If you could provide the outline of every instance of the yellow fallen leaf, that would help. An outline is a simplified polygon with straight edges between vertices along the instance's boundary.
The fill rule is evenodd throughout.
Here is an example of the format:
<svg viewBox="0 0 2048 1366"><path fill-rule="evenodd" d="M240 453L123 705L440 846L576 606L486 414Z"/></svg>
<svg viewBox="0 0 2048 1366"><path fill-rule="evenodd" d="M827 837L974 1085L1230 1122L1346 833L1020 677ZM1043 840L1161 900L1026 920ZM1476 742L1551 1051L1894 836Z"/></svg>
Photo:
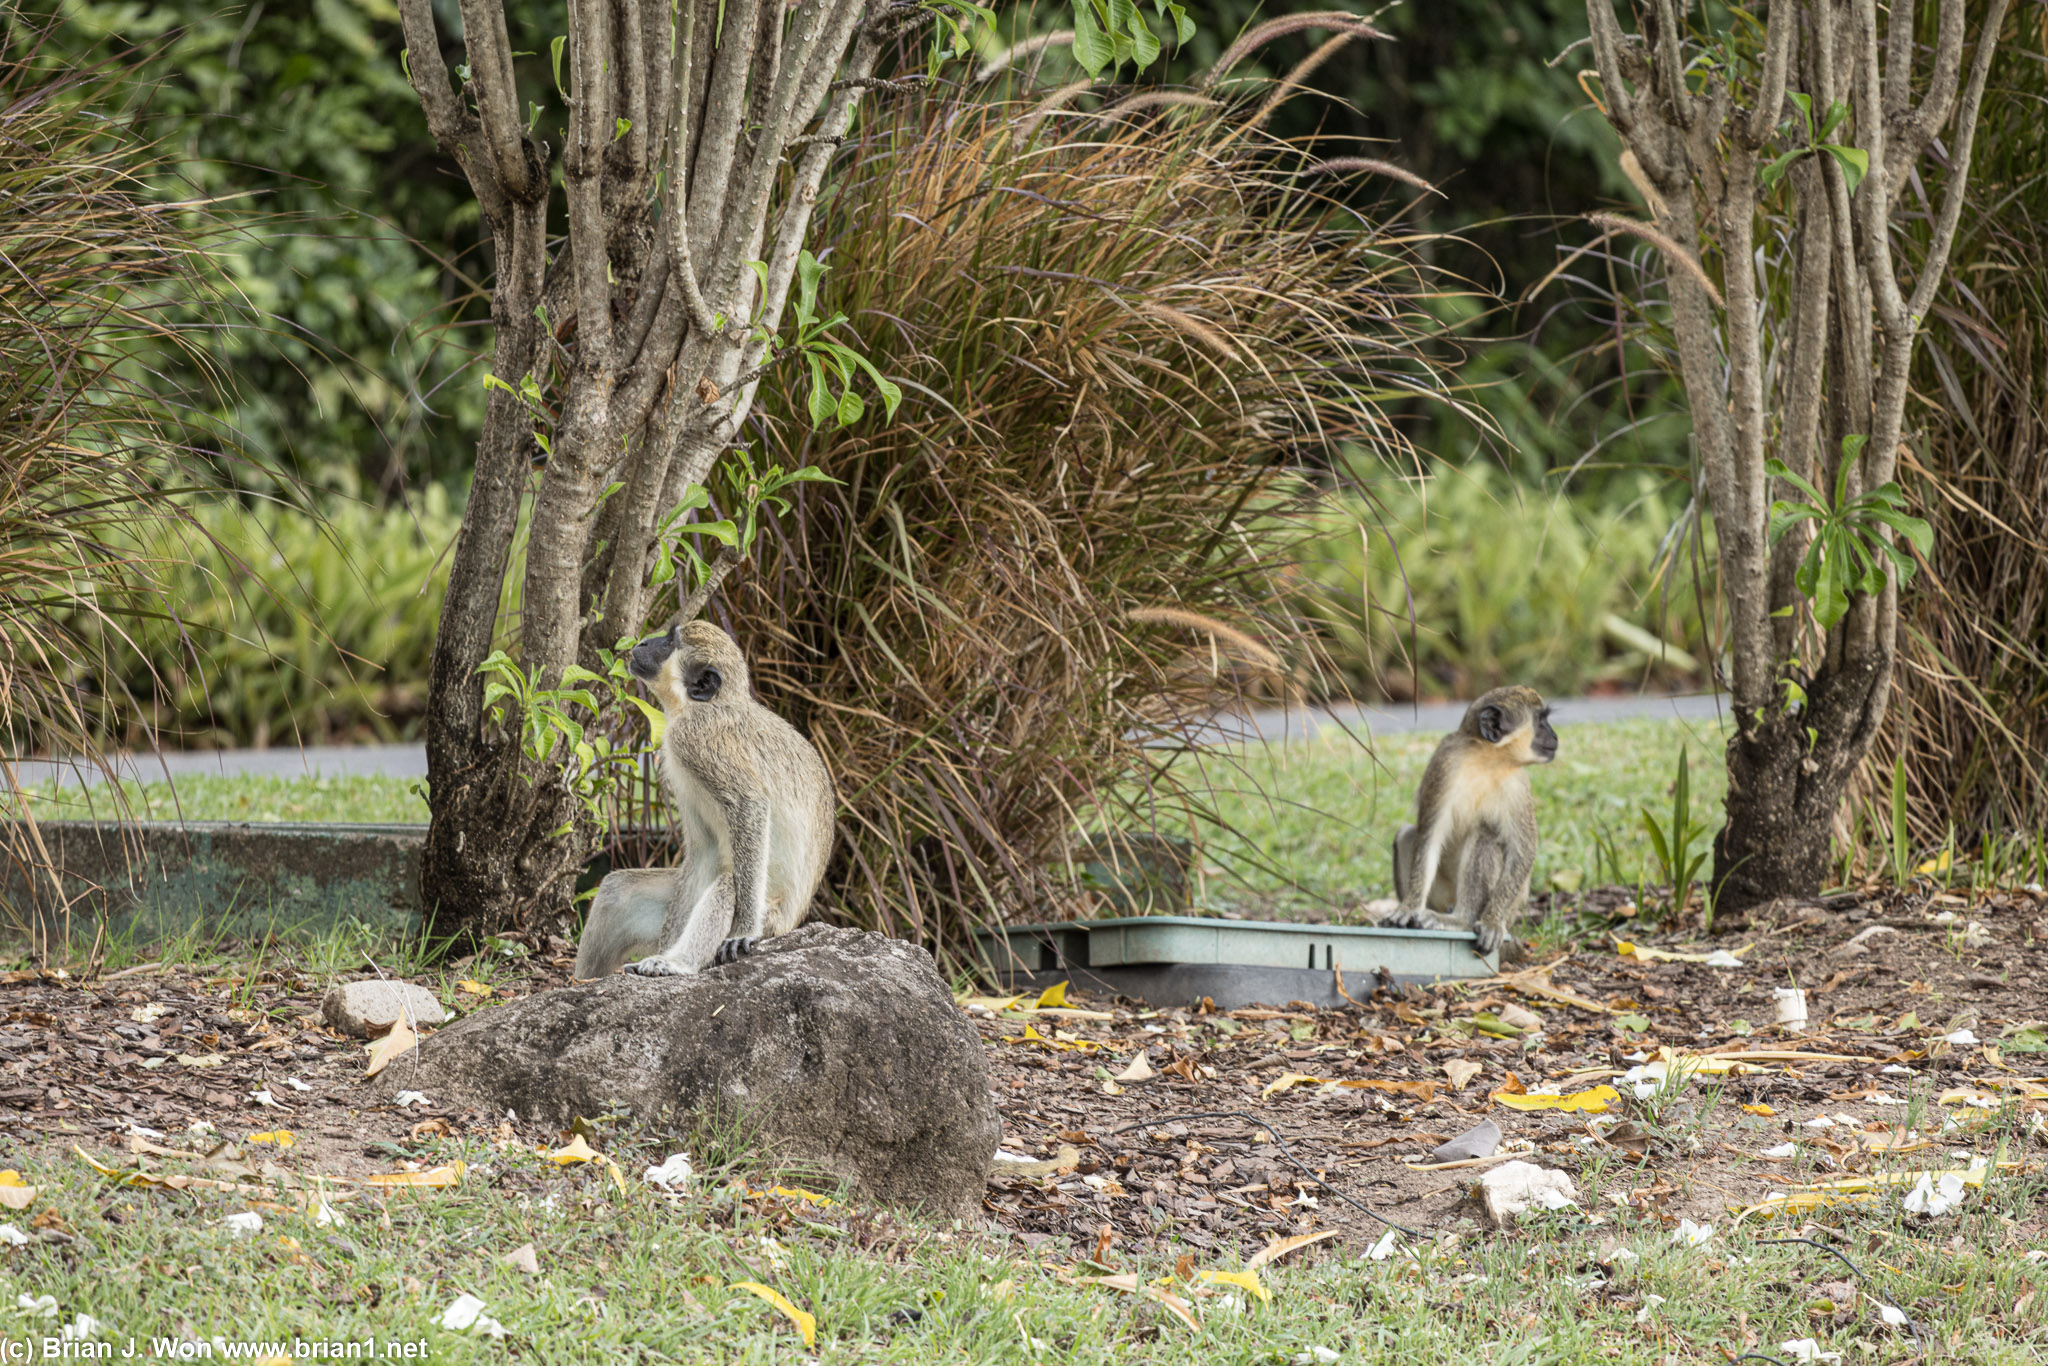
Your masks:
<svg viewBox="0 0 2048 1366"><path fill-rule="evenodd" d="M401 1016L395 1023L389 1033L368 1046L368 1064L365 1077L374 1077L384 1069L391 1061L416 1047L418 1042L418 1036L405 1017Z"/></svg>
<svg viewBox="0 0 2048 1366"><path fill-rule="evenodd" d="M217 1054L202 1055L180 1054L175 1059L180 1065L196 1068L209 1068L224 1065L228 1060L225 1055Z"/></svg>
<svg viewBox="0 0 2048 1366"><path fill-rule="evenodd" d="M763 1195L796 1200L823 1208L833 1207L837 1202L829 1197L799 1188L794 1188L777 1185L762 1191L751 1191L750 1194L757 1196Z"/></svg>
<svg viewBox="0 0 2048 1366"><path fill-rule="evenodd" d="M1254 1270L1228 1271L1205 1269L1198 1273L1197 1279L1205 1282L1229 1284L1239 1287L1255 1295L1263 1302L1269 1302L1271 1298L1270 1292L1266 1289Z"/></svg>
<svg viewBox="0 0 2048 1366"><path fill-rule="evenodd" d="M1741 1209L1736 1216L1737 1224L1752 1216L1769 1218L1790 1214L1802 1214L1837 1206L1867 1202L1876 1199L1875 1194L1831 1192L1801 1191L1788 1193L1773 1193L1760 1202Z"/></svg>
<svg viewBox="0 0 2048 1366"><path fill-rule="evenodd" d="M1491 1099L1512 1109L1521 1111L1556 1110L1570 1112L1603 1113L1619 1098L1619 1093L1612 1087L1603 1085L1566 1095L1517 1094L1500 1091L1493 1093Z"/></svg>
<svg viewBox="0 0 2048 1366"><path fill-rule="evenodd" d="M1938 1095L1938 1102L1945 1105L1976 1103L1996 1105L1999 1100L1998 1096L1971 1086L1951 1087Z"/></svg>
<svg viewBox="0 0 2048 1366"><path fill-rule="evenodd" d="M565 1166L573 1163L596 1161L601 1160L601 1155L589 1147L582 1134L578 1133L573 1135L569 1143L559 1149L543 1154L547 1159L559 1165Z"/></svg>
<svg viewBox="0 0 2048 1366"><path fill-rule="evenodd" d="M289 1148L295 1144L295 1135L286 1129L249 1134L247 1141L251 1143L272 1144L281 1148Z"/></svg>
<svg viewBox="0 0 2048 1366"><path fill-rule="evenodd" d="M1706 963L1716 958L1716 954L1684 953L1657 949L1627 940L1615 940L1615 949L1618 956L1631 957L1643 962ZM1741 949L1716 951L1738 958L1755 947L1754 941Z"/></svg>
<svg viewBox="0 0 2048 1366"><path fill-rule="evenodd" d="M1340 1229L1326 1229L1320 1231L1277 1239L1248 1259L1245 1264L1245 1270L1249 1272L1302 1248L1339 1235Z"/></svg>
<svg viewBox="0 0 2048 1366"><path fill-rule="evenodd" d="M39 1188L27 1184L17 1170L0 1170L0 1207L12 1211L25 1210L36 1198Z"/></svg>
<svg viewBox="0 0 2048 1366"><path fill-rule="evenodd" d="M1327 1079L1307 1074L1289 1071L1267 1085L1261 1093L1263 1099L1288 1090L1300 1084L1323 1084Z"/></svg>
<svg viewBox="0 0 2048 1366"><path fill-rule="evenodd" d="M1944 1177L1952 1175L1961 1179L1965 1186L1982 1188L1989 1170L1988 1164L1962 1169L1940 1169L1871 1173L1806 1185L1803 1190L1815 1192L1853 1192L1871 1190L1881 1186L1914 1185L1923 1177L1937 1182Z"/></svg>
<svg viewBox="0 0 2048 1366"><path fill-rule="evenodd" d="M1069 983L1064 981L1042 990L1035 1004L1036 1008L1055 1007L1063 1007L1067 1006L1066 993Z"/></svg>
<svg viewBox="0 0 2048 1366"><path fill-rule="evenodd" d="M1773 1107L1765 1103L1754 1103L1752 1104L1744 1104L1741 1108L1748 1113L1767 1117L1775 1115L1776 1111Z"/></svg>
<svg viewBox="0 0 2048 1366"><path fill-rule="evenodd" d="M365 1184L389 1187L452 1187L459 1184L466 1173L466 1163L456 1162L417 1172L401 1172L374 1174L363 1178Z"/></svg>
<svg viewBox="0 0 2048 1366"><path fill-rule="evenodd" d="M1015 995L999 998L968 995L957 1000L958 1004L964 1007L978 1006L997 1014L1015 1007L1025 998L1021 995Z"/></svg>
<svg viewBox="0 0 2048 1366"><path fill-rule="evenodd" d="M1915 871L1919 874L1934 874L1948 871L1952 865L1952 850L1944 850L1936 857L1920 864Z"/></svg>
<svg viewBox="0 0 2048 1366"><path fill-rule="evenodd" d="M758 1296L789 1318L801 1334L807 1347L815 1346L816 1322L814 1316L799 1309L778 1291L758 1282L743 1281L732 1284L731 1289L745 1290Z"/></svg>
<svg viewBox="0 0 2048 1366"><path fill-rule="evenodd" d="M1057 1042L1038 1033L1035 1026L1027 1023L1023 1034L1006 1038L1005 1042L1009 1044L1036 1044L1053 1050L1068 1051L1074 1048L1073 1044Z"/></svg>
<svg viewBox="0 0 2048 1366"><path fill-rule="evenodd" d="M456 983L457 989L468 994L483 997L488 997L494 995L494 989L486 983L465 979Z"/></svg>

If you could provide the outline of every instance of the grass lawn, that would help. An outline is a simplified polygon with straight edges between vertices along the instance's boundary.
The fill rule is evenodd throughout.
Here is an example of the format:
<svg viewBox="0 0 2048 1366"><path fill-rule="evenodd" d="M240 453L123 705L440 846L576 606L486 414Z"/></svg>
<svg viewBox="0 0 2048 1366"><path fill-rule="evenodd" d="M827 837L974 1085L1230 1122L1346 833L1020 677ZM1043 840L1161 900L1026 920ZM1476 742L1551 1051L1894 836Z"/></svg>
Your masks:
<svg viewBox="0 0 2048 1366"><path fill-rule="evenodd" d="M1607 1201L1640 1184L1624 1166L1586 1185L1589 1210L1534 1216L1506 1234L1471 1227L1372 1261L1361 1246L1329 1245L1257 1273L1270 1301L1201 1273L1238 1271L1235 1255L1108 1252L1101 1267L1053 1241L1035 1250L958 1224L926 1225L842 1204L826 1209L734 1189L740 1169L703 1171L685 1195L658 1195L638 1177L663 1151L598 1139L620 1157L623 1183L595 1163L558 1167L532 1141L422 1138L390 1153L390 1166L468 1164L457 1187L333 1192L321 1210L217 1191L122 1188L59 1147L20 1163L37 1196L0 1237L1 1344L86 1328L84 1338L144 1357L175 1357L178 1343L259 1344L247 1356L283 1361L323 1343L423 1346L411 1360L585 1362L1211 1363L1268 1366L1344 1361L1459 1364L1726 1361L1749 1349L1796 1361L1780 1344L1808 1338L1852 1362L1910 1359L1911 1348L1826 1253L1754 1242L1790 1229L1735 1229L1724 1221L1701 1247L1676 1238L1655 1213ZM2035 1265L2001 1233L2010 1214L1987 1200L1936 1234L1878 1210L1847 1240L1880 1296L1907 1308L1941 1358L1982 1363L2039 1362L2044 1336ZM761 1283L815 1318L815 1346L807 1356L792 1320L737 1282ZM505 1336L441 1326L460 1296L475 1295ZM245 1149L244 1160L307 1178L292 1154ZM254 1208L263 1227L241 1236L223 1221ZM1136 1292L1091 1278L1134 1272Z"/></svg>
<svg viewBox="0 0 2048 1366"><path fill-rule="evenodd" d="M1387 852L1396 827L1412 817L1413 793L1438 736L1400 735L1381 738L1370 751L1356 739L1332 732L1324 738L1267 746L1217 748L1200 755L1201 779L1215 788L1214 820L1199 823L1206 873L1199 897L1205 904L1224 908L1250 900L1272 904L1309 903L1343 912L1365 899L1392 894ZM1561 727L1559 758L1532 775L1544 845L1535 870L1535 889L1608 881L1660 880L1639 815L1644 806L1668 823L1672 782L1681 746L1690 749L1693 819L1718 827L1723 781L1720 729L1675 720ZM422 780L393 778L186 777L176 783L127 784L133 813L153 819L390 822L426 820ZM45 794L36 808L45 818L111 813L104 795L89 808L74 791L68 800ZM1613 856L1602 859L1601 840L1608 840Z"/></svg>
<svg viewBox="0 0 2048 1366"><path fill-rule="evenodd" d="M1212 751L1202 758L1204 777L1216 790L1216 821L1202 830L1208 869L1233 873L1259 897L1286 903L1296 899L1344 909L1366 898L1392 895L1389 847L1397 827L1413 818L1414 793L1439 735L1398 735L1379 739L1370 753L1353 738L1328 731L1321 738L1284 744ZM1725 777L1721 756L1726 733L1716 726L1675 721L1640 720L1560 728L1560 752L1552 765L1531 770L1543 846L1532 878L1534 890L1607 882L1662 881L1639 813L1646 806L1663 824L1670 824L1671 791L1681 747L1689 752L1692 820L1718 829ZM1208 897L1224 905L1243 893L1225 884L1207 887Z"/></svg>

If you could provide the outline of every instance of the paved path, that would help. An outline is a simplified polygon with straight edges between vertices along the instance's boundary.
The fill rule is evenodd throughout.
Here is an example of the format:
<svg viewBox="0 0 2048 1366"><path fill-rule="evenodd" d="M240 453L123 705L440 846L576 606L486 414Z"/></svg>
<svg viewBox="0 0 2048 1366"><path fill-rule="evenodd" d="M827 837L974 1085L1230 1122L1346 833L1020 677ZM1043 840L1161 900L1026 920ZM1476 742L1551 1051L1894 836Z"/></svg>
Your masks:
<svg viewBox="0 0 2048 1366"><path fill-rule="evenodd" d="M423 778L426 774L424 750L418 743L165 753L121 756L122 775L148 781L198 776L357 777ZM1455 728L1465 711L1466 703L1431 703L1410 707L1349 704L1330 708L1270 710L1219 718L1200 738L1206 743L1303 738L1332 727L1371 736L1419 732L1445 733ZM1558 726L1647 718L1711 721L1725 713L1725 698L1710 694L1674 696L1627 696L1553 701L1552 722ZM20 782L35 786L58 778L90 785L102 779L97 769L83 773L67 765L26 760L16 765Z"/></svg>
<svg viewBox="0 0 2048 1366"><path fill-rule="evenodd" d="M123 776L151 782L195 776L255 775L285 777L339 777L378 776L423 779L428 771L422 744L379 744L375 745L292 747L121 755L118 765ZM48 762L26 761L17 764L18 779L25 784L39 784L61 777L70 782L98 783L103 777L96 768L82 773L71 766Z"/></svg>
<svg viewBox="0 0 2048 1366"><path fill-rule="evenodd" d="M1448 733L1457 727L1469 703L1462 702L1420 704L1416 706L1347 704L1333 707L1275 709L1219 718L1202 738L1210 743L1252 739L1279 740L1309 737L1325 729L1342 729L1368 736L1413 733ZM1555 700L1551 703L1553 725L1595 724L1640 718L1710 722L1726 715L1727 699L1714 693L1664 696L1622 696Z"/></svg>

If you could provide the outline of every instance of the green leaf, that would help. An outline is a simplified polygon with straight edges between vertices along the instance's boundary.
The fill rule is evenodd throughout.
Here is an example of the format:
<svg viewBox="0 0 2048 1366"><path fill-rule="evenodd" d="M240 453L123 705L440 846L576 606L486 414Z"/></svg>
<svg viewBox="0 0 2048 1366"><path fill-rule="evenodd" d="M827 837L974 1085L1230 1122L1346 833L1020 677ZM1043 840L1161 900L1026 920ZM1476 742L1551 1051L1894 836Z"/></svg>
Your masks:
<svg viewBox="0 0 2048 1366"><path fill-rule="evenodd" d="M615 134L614 141L622 139L632 128L632 120L622 117L615 119Z"/></svg>
<svg viewBox="0 0 2048 1366"><path fill-rule="evenodd" d="M1814 138L1814 128L1812 116L1812 97L1802 92L1788 92L1787 98L1793 102L1800 112L1805 124L1806 140L1810 143Z"/></svg>
<svg viewBox="0 0 2048 1366"><path fill-rule="evenodd" d="M1794 526L1806 520L1820 519L1823 515L1818 509L1808 505L1777 501L1772 504L1769 513L1768 544L1774 545Z"/></svg>
<svg viewBox="0 0 2048 1366"><path fill-rule="evenodd" d="M1846 101L1836 100L1830 105L1825 118L1816 135L1816 139L1825 139L1831 136L1850 113L1850 107Z"/></svg>
<svg viewBox="0 0 2048 1366"><path fill-rule="evenodd" d="M1764 188L1769 188L1784 176L1795 162L1807 154L1808 149L1799 148L1781 155L1763 167L1759 174L1759 185Z"/></svg>
<svg viewBox="0 0 2048 1366"><path fill-rule="evenodd" d="M837 408L837 423L841 428L850 426L859 421L865 411L865 403L853 387L849 386L842 392Z"/></svg>
<svg viewBox="0 0 2048 1366"><path fill-rule="evenodd" d="M1773 477L1785 480L1807 494L1815 504L1821 504L1825 502L1818 490L1803 477L1793 471L1780 459L1773 458L1766 461L1766 472Z"/></svg>
<svg viewBox="0 0 2048 1366"><path fill-rule="evenodd" d="M1846 180L1849 194L1853 195L1868 171L1869 154L1863 149L1829 143L1821 145L1821 150L1830 154L1841 167Z"/></svg>
<svg viewBox="0 0 2048 1366"><path fill-rule="evenodd" d="M562 59L567 38L565 34L552 39L550 46L554 85L566 104L569 97L562 80Z"/></svg>
<svg viewBox="0 0 2048 1366"><path fill-rule="evenodd" d="M726 546L738 548L738 530L731 520L722 519L714 521L689 523L683 529L686 533L705 536Z"/></svg>
<svg viewBox="0 0 2048 1366"><path fill-rule="evenodd" d="M816 303L821 279L828 267L816 259L810 251L804 250L800 254L797 270L799 289L797 305L797 318L800 325L810 322L816 315Z"/></svg>
<svg viewBox="0 0 2048 1366"><path fill-rule="evenodd" d="M837 409L827 389L824 361L817 353L813 352L805 356L810 372L810 384L807 399L807 409L813 428L823 429Z"/></svg>
<svg viewBox="0 0 2048 1366"><path fill-rule="evenodd" d="M1928 522L1915 516L1885 508L1872 508L1868 514L1870 518L1891 528L1909 541L1922 557L1930 556L1934 542L1933 532Z"/></svg>
<svg viewBox="0 0 2048 1366"><path fill-rule="evenodd" d="M1113 64L1115 56L1114 48L1098 22L1095 0L1073 0L1074 32L1073 57L1091 79L1098 77Z"/></svg>

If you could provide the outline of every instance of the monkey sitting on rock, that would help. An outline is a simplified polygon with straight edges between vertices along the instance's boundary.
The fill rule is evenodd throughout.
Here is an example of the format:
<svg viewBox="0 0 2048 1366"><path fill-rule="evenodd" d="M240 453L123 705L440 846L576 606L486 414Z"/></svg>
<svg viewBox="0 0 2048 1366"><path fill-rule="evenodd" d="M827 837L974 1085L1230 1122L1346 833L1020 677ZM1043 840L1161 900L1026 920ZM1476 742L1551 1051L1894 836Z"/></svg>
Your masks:
<svg viewBox="0 0 2048 1366"><path fill-rule="evenodd" d="M1441 741L1431 757L1418 792L1415 824L1402 826L1392 845L1397 908L1379 922L1385 926L1474 932L1481 955L1499 948L1527 904L1529 880L1539 842L1527 768L1554 760L1558 744L1544 699L1531 688L1512 686L1491 690L1470 705L1458 729Z"/></svg>
<svg viewBox="0 0 2048 1366"><path fill-rule="evenodd" d="M654 690L666 716L660 756L664 782L685 851L681 867L612 872L599 884L579 945L575 974L580 980L606 976L621 967L645 976L692 974L750 953L762 938L787 934L801 922L824 875L834 836L835 798L830 774L815 747L794 727L752 698L746 660L729 633L699 619L643 641L632 651L629 670Z"/></svg>

